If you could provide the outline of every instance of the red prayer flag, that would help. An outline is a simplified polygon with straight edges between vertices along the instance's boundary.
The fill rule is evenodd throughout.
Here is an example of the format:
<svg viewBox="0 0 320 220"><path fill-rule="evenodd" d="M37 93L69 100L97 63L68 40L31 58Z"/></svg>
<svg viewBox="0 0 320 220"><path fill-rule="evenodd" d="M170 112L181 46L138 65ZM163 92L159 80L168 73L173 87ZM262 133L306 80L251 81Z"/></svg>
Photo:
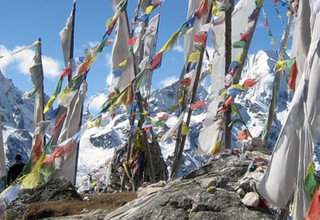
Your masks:
<svg viewBox="0 0 320 220"><path fill-rule="evenodd" d="M251 36L253 32L252 31L251 29L248 30L242 33L240 33L240 40L243 41L247 42Z"/></svg>
<svg viewBox="0 0 320 220"><path fill-rule="evenodd" d="M305 217L305 220L316 220L320 219L320 188L318 188L318 189L315 193L313 197L309 208Z"/></svg>
<svg viewBox="0 0 320 220"><path fill-rule="evenodd" d="M72 69L70 68L66 68L68 69L64 69L61 74L60 77L60 79L64 78L64 77L69 75L72 74Z"/></svg>
<svg viewBox="0 0 320 220"><path fill-rule="evenodd" d="M250 79L246 79L244 83L243 82L242 86L245 87L249 88L255 85L258 81L256 79L252 79L248 78Z"/></svg>
<svg viewBox="0 0 320 220"><path fill-rule="evenodd" d="M52 130L52 135L54 135L57 131L58 128L62 123L66 117L67 113L68 112L65 112L58 121Z"/></svg>
<svg viewBox="0 0 320 220"><path fill-rule="evenodd" d="M295 87L296 79L298 72L296 61L295 61L292 67L289 80L288 85L290 90L295 91Z"/></svg>
<svg viewBox="0 0 320 220"><path fill-rule="evenodd" d="M204 34L195 35L194 37L194 41L195 43L199 43L203 45L201 46L205 47L206 44L207 34L208 33L204 33Z"/></svg>
<svg viewBox="0 0 320 220"><path fill-rule="evenodd" d="M164 119L168 119L169 117L169 115L165 114L163 115L158 117L159 120Z"/></svg>
<svg viewBox="0 0 320 220"><path fill-rule="evenodd" d="M264 25L265 27L269 27L269 23L267 18L266 17Z"/></svg>
<svg viewBox="0 0 320 220"><path fill-rule="evenodd" d="M43 161L44 164L48 164L53 162L55 158L57 158L63 156L63 155L65 152L65 151L64 147L60 147L57 149Z"/></svg>
<svg viewBox="0 0 320 220"><path fill-rule="evenodd" d="M32 154L32 162L35 163L39 158L41 153L41 149L42 141L41 139L39 142L35 144L32 151L33 151Z"/></svg>
<svg viewBox="0 0 320 220"><path fill-rule="evenodd" d="M108 96L109 99L115 96L117 94L115 92L111 92Z"/></svg>
<svg viewBox="0 0 320 220"><path fill-rule="evenodd" d="M199 108L201 108L207 105L207 103L201 100L197 101L196 103L192 103L190 106L191 111L192 110L195 110Z"/></svg>
<svg viewBox="0 0 320 220"><path fill-rule="evenodd" d="M151 66L148 68L150 71L156 69L160 67L162 58L163 52L158 53L156 56L155 56L151 62Z"/></svg>
<svg viewBox="0 0 320 220"><path fill-rule="evenodd" d="M184 79L180 81L180 85L185 86L190 86L191 84L191 79L189 78L185 78L187 79Z"/></svg>
<svg viewBox="0 0 320 220"><path fill-rule="evenodd" d="M161 5L162 2L160 1L156 1L151 4L155 7L156 7L160 5Z"/></svg>
<svg viewBox="0 0 320 220"><path fill-rule="evenodd" d="M134 46L136 42L138 37L136 36L133 37L128 40L128 45L130 46Z"/></svg>
<svg viewBox="0 0 320 220"><path fill-rule="evenodd" d="M208 12L208 5L207 0L202 0L198 8L195 13L195 17L198 19L200 19L204 14Z"/></svg>

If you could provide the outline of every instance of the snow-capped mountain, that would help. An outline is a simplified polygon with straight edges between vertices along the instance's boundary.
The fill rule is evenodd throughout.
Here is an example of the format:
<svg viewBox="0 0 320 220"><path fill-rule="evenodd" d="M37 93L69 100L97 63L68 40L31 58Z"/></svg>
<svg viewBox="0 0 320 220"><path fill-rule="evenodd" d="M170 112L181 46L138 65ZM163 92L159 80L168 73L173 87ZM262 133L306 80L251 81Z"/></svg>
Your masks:
<svg viewBox="0 0 320 220"><path fill-rule="evenodd" d="M24 162L27 162L29 157L32 143L32 138L29 132L32 132L34 128L33 123L33 100L22 100L23 93L16 87L14 85L11 80L6 78L0 70L0 114L3 127L4 142L4 146L7 160L6 162L8 167L14 162L14 158L17 153L21 154Z"/></svg>
<svg viewBox="0 0 320 220"><path fill-rule="evenodd" d="M253 137L259 137L263 131L268 115L268 110L271 97L274 75L275 74L273 70L277 59L277 54L273 51L260 51L255 54L248 57L242 76L240 83L247 78L254 78L260 81L247 91L240 94L235 100L237 106ZM1 92L0 93L0 111L4 128L4 138L7 157L12 164L12 159L17 152L22 153L25 159L30 152L32 138L29 133L33 130L33 100L21 100L23 93L16 88L11 81L7 79L0 73ZM116 148L126 142L128 136L123 131L129 128L129 123L127 119L127 114L124 109L116 110L117 114L112 120L110 117L103 121L100 127L95 127L86 131L82 137L80 143L80 150L78 168L78 181L84 178L94 170L101 170L106 171L106 164L112 157ZM206 106L193 112L190 127L190 133L188 136L183 154L183 165L181 166L180 175L185 173L204 163L208 157L199 153L197 147L197 139L204 119L206 115ZM175 83L170 86L158 89L152 92L148 100L148 107L151 118L155 120L160 116L167 114L167 109L178 102L175 98L179 83ZM272 130L270 146L273 146L287 112L287 104L290 100L290 96L287 92L287 85L286 74L282 75L276 119ZM175 140L172 138L164 142L159 142L164 158L170 169L175 144ZM154 126L155 134L163 134L176 123L179 112L176 111L171 115L163 126ZM209 89L199 85L197 100L209 101ZM236 135L240 127L235 126L233 130L233 145L235 148ZM87 114L84 119L90 118ZM31 128L28 132L25 128Z"/></svg>
<svg viewBox="0 0 320 220"><path fill-rule="evenodd" d="M268 114L269 103L270 103L274 77L275 74L274 69L277 59L277 53L274 51L260 51L255 54L248 57L242 76L242 81L248 77L260 80L256 85L238 96L235 100L237 106L253 137L259 137L264 129ZM101 127L88 130L81 139L80 148L79 173L82 177L89 173L92 169L107 161L113 156L114 148L127 141L127 136L121 132L129 127L126 112L123 111L112 120L106 121ZM180 175L193 169L203 163L207 157L198 153L197 148L197 140L206 112L206 107L194 111L191 121L190 131L183 154L183 165L181 166ZM158 89L152 92L148 100L149 110L151 117L155 119L159 116L166 114L169 107L177 103L175 97L177 92L178 82L170 86ZM279 97L279 102L275 123L272 129L269 145L273 146L281 127L287 111L287 104L288 100L286 75L282 75ZM165 142L160 142L162 153L170 170L175 143L173 138ZM177 111L169 117L164 126L160 127L153 127L157 134L166 132L169 128L173 126L177 120ZM208 91L205 87L200 86L198 90L198 100L208 101L209 96ZM235 126L233 133L233 147L236 147L236 137L239 127ZM92 156L88 158L89 151Z"/></svg>
<svg viewBox="0 0 320 220"><path fill-rule="evenodd" d="M276 51L264 51L260 50L256 54L248 56L247 62L244 68L241 79L240 84L246 79L251 78L259 80L258 83L247 91L240 94L235 100L237 107L241 113L241 115L246 123L251 134L256 138L261 136L265 128L268 117L269 106L271 101L273 84L275 74L274 68L278 58ZM274 146L283 123L287 114L289 101L291 101L290 96L293 94L288 93L287 82L287 73L283 73L282 72L278 97L278 104L271 132L268 143L268 147L271 148Z"/></svg>

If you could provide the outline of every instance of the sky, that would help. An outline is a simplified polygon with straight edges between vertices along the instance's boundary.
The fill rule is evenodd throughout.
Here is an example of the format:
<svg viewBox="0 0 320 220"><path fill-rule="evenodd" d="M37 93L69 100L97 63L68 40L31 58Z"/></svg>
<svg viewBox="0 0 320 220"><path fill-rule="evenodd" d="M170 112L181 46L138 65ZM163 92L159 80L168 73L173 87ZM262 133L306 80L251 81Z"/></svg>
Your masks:
<svg viewBox="0 0 320 220"><path fill-rule="evenodd" d="M52 95L59 76L63 68L63 58L59 34L65 25L67 19L70 14L73 0L30 0L26 1L16 0L0 1L0 58L0 68L3 74L8 78L12 79L13 83L22 91L28 91L32 89L32 85L29 72L28 70L32 63L33 50L29 49L13 56L9 54L23 46L30 45L40 37L42 40L42 48L44 72L45 76L44 87L46 94L50 96ZM78 0L77 4L75 34L75 43L74 56L77 57L83 56L85 49L99 42L105 31L106 27L106 21L113 16L114 12L109 0ZM166 0L161 7L161 13L160 26L157 45L157 52L186 19L188 4L188 0ZM284 28L275 10L271 0L265 0L264 9L267 15L272 32L277 43L276 47L270 44L271 40L267 33L263 18L261 15L254 35L249 53L254 53L261 49L265 50L270 49L274 50L279 48L281 38ZM153 85L154 89L168 85L178 80L179 75L183 66L183 39L181 38L171 52L164 54L161 67L154 72ZM102 91L106 88L106 78L110 72L111 62L111 56L112 44L101 53L98 59L91 69L87 78L88 85L87 100ZM98 110L104 100L106 99L107 91L104 95L100 95L92 102L90 107L94 110ZM133 19L133 12L137 4L137 0L128 0L128 12L129 20ZM279 2L277 6L286 23L286 7L281 6ZM159 12L160 8L157 8L153 14L154 15Z"/></svg>

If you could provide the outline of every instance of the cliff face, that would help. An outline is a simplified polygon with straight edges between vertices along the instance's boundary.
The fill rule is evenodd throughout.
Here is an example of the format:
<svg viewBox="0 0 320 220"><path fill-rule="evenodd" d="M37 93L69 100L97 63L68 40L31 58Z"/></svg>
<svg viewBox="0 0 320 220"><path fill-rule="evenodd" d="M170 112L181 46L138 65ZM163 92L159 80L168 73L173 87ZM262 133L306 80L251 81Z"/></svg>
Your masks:
<svg viewBox="0 0 320 220"><path fill-rule="evenodd" d="M3 127L4 145L7 162L6 160L7 167L13 163L14 163L14 158L17 153L22 155L23 162L27 162L29 158L32 142L32 137L29 133L34 131L33 118L33 100L22 100L23 94L17 87L15 87L11 80L6 78L0 71L0 114L2 122Z"/></svg>

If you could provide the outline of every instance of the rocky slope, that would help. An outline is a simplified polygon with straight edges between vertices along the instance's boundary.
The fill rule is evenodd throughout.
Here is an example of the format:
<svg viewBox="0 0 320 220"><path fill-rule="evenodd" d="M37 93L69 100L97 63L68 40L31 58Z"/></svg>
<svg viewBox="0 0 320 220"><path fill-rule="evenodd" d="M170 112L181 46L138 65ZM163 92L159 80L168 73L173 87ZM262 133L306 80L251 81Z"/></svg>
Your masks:
<svg viewBox="0 0 320 220"><path fill-rule="evenodd" d="M98 210L83 214L65 217L63 218L68 220L83 219L142 219L220 219L275 219L277 212L270 207L256 192L256 187L262 177L270 156L254 151L252 152L247 152L240 157L229 152L225 152L207 164L182 177L181 179L171 182L166 185L161 182L143 188L139 188L138 193L139 198L130 202L110 213L106 214L106 210ZM49 218L52 219L60 219L58 218Z"/></svg>

